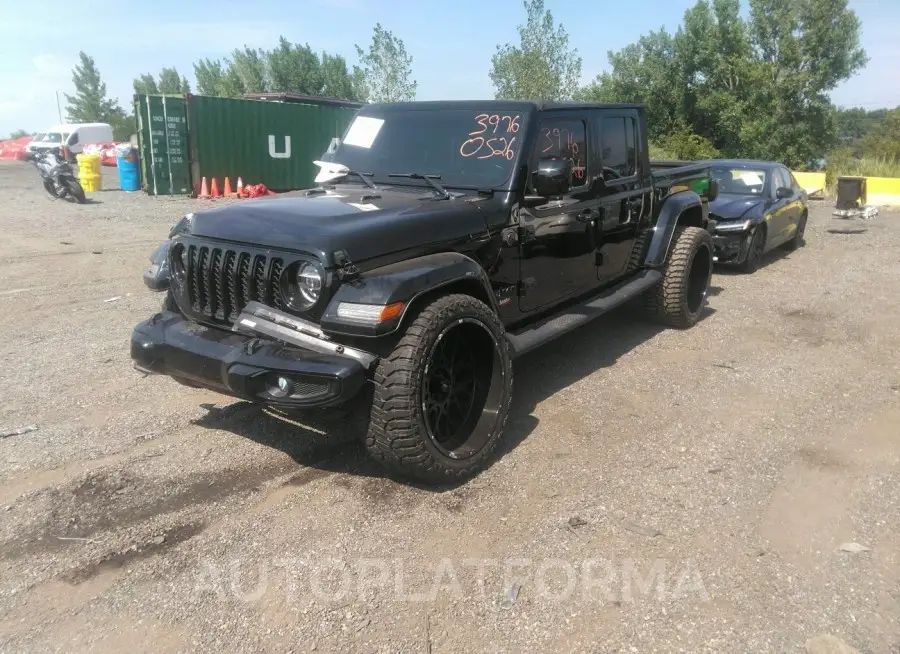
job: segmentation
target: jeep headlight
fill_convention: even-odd
[[[319,267],[312,263],[303,261],[298,264],[290,277],[288,285],[288,303],[297,310],[307,310],[316,304],[321,296],[323,284],[323,276]]]

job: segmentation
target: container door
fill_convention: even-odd
[[[216,178],[221,189],[225,176],[233,183],[239,175],[245,184],[263,184],[273,191],[287,191],[312,187],[319,168],[313,162],[322,156],[334,138],[340,138],[356,114],[356,109],[293,103],[211,97],[190,95],[188,99],[189,125],[193,179],[197,180],[204,176],[209,180]]]
[[[185,98],[176,96],[163,96],[137,95],[135,99],[135,113],[138,118],[139,145],[144,189],[151,195],[175,195],[193,193],[188,156],[187,110]]]

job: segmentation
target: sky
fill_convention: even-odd
[[[130,105],[133,79],[140,74],[174,66],[193,83],[193,62],[203,57],[218,58],[243,45],[271,49],[281,34],[293,42],[309,43],[313,50],[341,54],[352,64],[356,62],[355,44],[367,48],[376,21],[402,39],[413,58],[413,77],[418,83],[418,100],[493,98],[493,89],[488,73],[497,44],[518,43],[517,26],[525,21],[522,0],[459,0],[439,2],[416,0],[148,0],[63,0],[0,0],[0,81],[0,138],[18,128],[38,132],[58,122],[56,91],[65,117],[65,93],[72,93],[71,72],[81,49],[94,58],[111,96],[117,97],[124,108]],[[664,27],[674,32],[693,0],[606,0],[587,4],[582,0],[546,0],[546,5],[569,32],[570,44],[583,57],[583,83],[607,68],[607,51],[620,49],[648,31]],[[840,106],[895,107],[900,103],[900,0],[849,0],[862,21],[862,42],[870,59],[865,69],[833,91],[832,98]],[[587,7],[596,7],[590,20],[585,19]]]

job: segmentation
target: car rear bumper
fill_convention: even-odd
[[[375,360],[374,356],[355,358],[341,354],[317,352],[290,343],[290,334],[284,341],[200,325],[185,318],[180,313],[162,312],[136,326],[132,333],[131,354],[136,369],[146,373],[168,375],[187,385],[209,388],[242,399],[280,407],[309,407],[334,405],[348,400],[358,393],[368,377],[368,371]],[[277,381],[279,377],[289,380],[279,389]]]

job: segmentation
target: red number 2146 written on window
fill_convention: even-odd
[[[459,153],[464,157],[474,157],[478,159],[488,159],[494,157],[503,157],[508,160],[514,159],[515,155],[514,145],[517,137],[515,135],[519,130],[520,116],[489,114],[475,115],[475,122],[481,127],[468,134],[469,138],[460,145]]]

